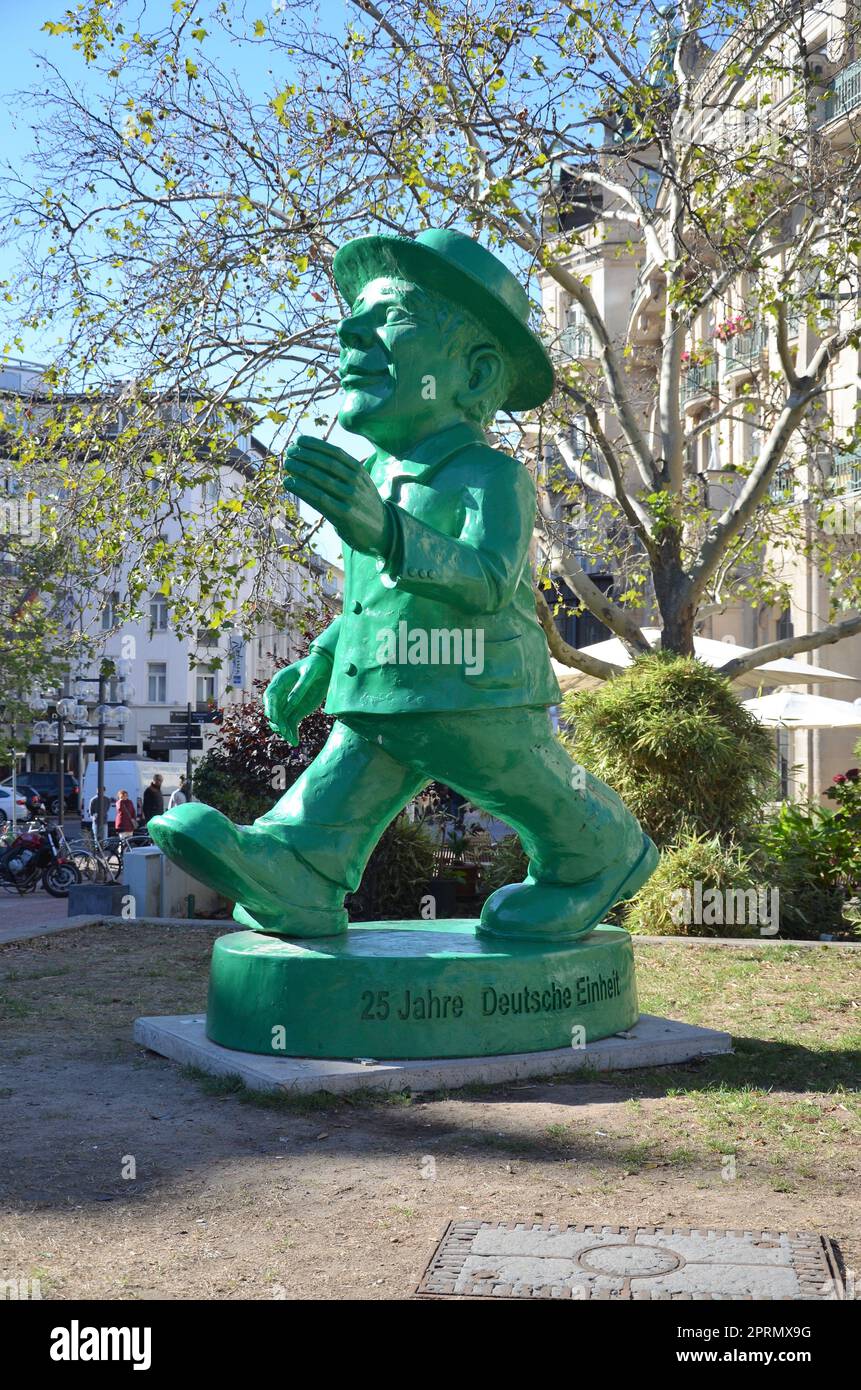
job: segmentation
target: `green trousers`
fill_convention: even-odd
[[[523,708],[483,712],[371,716],[346,714],[337,721],[321,754],[273,808],[255,823],[272,838],[281,839],[320,878],[320,900],[307,906],[330,907],[334,898],[357,889],[368,858],[389,821],[430,781],[438,780],[517,830],[530,861],[530,878],[550,886],[582,883],[617,861],[637,857],[643,841],[638,823],[614,791],[573,762],[553,733],[546,708]]]

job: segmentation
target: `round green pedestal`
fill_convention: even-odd
[[[302,942],[249,931],[225,935],[214,944],[206,1028],[208,1038],[224,1047],[266,1055],[337,1059],[404,1059],[485,1056],[578,1046],[632,1027],[638,1016],[633,950],[628,932],[604,925],[577,942],[549,947],[477,936],[472,919],[434,922],[376,922],[353,925],[344,936]]]

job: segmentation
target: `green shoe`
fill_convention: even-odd
[[[184,804],[150,820],[146,826],[153,840],[168,857],[195,878],[236,903],[234,918],[257,930],[297,938],[334,935],[347,931],[347,914],[343,904],[344,890],[313,871],[291,848],[284,834],[248,826],[237,826],[216,809],[199,802]]]
[[[536,882],[529,877],[524,883],[505,885],[490,896],[483,907],[478,933],[504,938],[543,941],[552,944],[574,940],[591,932],[615,904],[634,896],[653,873],[659,858],[657,848],[644,834],[638,856],[634,862],[616,863],[593,877],[578,884],[561,885]]]

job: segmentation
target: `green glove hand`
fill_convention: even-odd
[[[343,541],[355,551],[386,557],[391,547],[392,521],[373,481],[361,463],[336,446],[307,436],[300,436],[286,452],[285,486],[329,520]]]
[[[321,706],[326,697],[331,673],[331,663],[323,653],[311,652],[308,656],[278,671],[264,692],[264,711],[271,728],[294,747],[298,744],[298,724]]]

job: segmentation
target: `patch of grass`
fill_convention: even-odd
[[[207,1095],[216,1096],[244,1096],[248,1089],[239,1075],[214,1075],[192,1065],[186,1065],[181,1068],[181,1074],[187,1079],[196,1082]]]
[[[539,1157],[547,1153],[547,1142],[540,1134],[535,1136],[497,1133],[489,1133],[480,1129],[465,1137],[472,1148],[496,1150],[508,1156],[519,1157]]]
[[[572,1139],[571,1127],[567,1124],[563,1123],[554,1123],[545,1127],[544,1134],[553,1144],[566,1143],[570,1143]]]
[[[68,964],[63,966],[50,966],[40,969],[21,971],[13,969],[6,972],[4,978],[7,983],[15,983],[28,982],[34,980],[68,975],[72,969]]]
[[[7,1020],[27,1018],[35,1012],[34,1007],[25,1001],[3,992],[0,996],[0,1019]]]
[[[204,1093],[215,1097],[236,1099],[242,1103],[268,1109],[298,1113],[314,1113],[334,1108],[344,1103],[342,1098],[331,1093],[323,1091],[304,1094],[277,1093],[261,1092],[248,1087],[238,1075],[215,1076],[190,1064],[181,1068],[182,1075],[200,1086]]]
[[[688,1147],[682,1146],[671,1151],[668,1156],[670,1164],[688,1165],[693,1164],[699,1161],[699,1156],[696,1151]]]
[[[643,1141],[621,1151],[620,1158],[625,1168],[632,1173],[636,1173],[650,1161],[654,1160],[653,1145],[650,1141]]]

